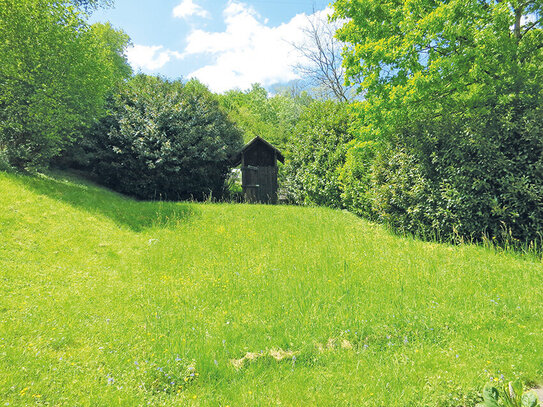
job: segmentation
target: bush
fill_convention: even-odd
[[[480,240],[486,237],[501,243],[540,241],[543,230],[543,117],[541,108],[515,103],[496,105],[486,113],[473,117],[430,121],[400,132],[390,145],[389,150],[381,155],[376,163],[373,177],[375,209],[382,219],[403,230],[426,236],[435,236],[448,239],[461,237],[471,240]]]
[[[156,77],[137,75],[119,93],[111,97],[109,104],[109,114],[97,123],[86,141],[84,162],[101,182],[115,190],[142,199],[159,199],[170,200],[193,199],[201,200],[211,196],[220,197],[225,189],[225,181],[229,172],[229,158],[241,148],[241,134],[219,108],[216,98],[200,83],[192,81],[185,85],[179,81],[172,82]]]
[[[11,172],[13,169],[14,168],[10,165],[8,155],[6,151],[0,150],[0,171]]]
[[[437,217],[437,206],[435,193],[436,189],[431,187],[430,183],[425,175],[417,158],[403,149],[398,147],[383,150],[378,154],[374,163],[371,194],[374,210],[379,220],[403,232],[410,232],[428,237],[434,237],[441,228],[447,228],[447,222],[437,223],[443,221]]]
[[[374,218],[373,202],[371,192],[371,186],[372,164],[379,146],[377,142],[373,141],[353,141],[350,144],[346,154],[345,162],[339,174],[339,180],[340,184],[342,205],[350,211],[356,214],[370,219]]]
[[[352,119],[348,105],[327,101],[325,102],[315,102],[304,112],[295,128],[294,132],[287,149],[287,160],[284,170],[284,178],[285,190],[290,201],[300,204],[307,204],[328,206],[337,208],[342,207],[341,197],[340,168],[344,165],[347,149],[347,144],[353,139],[350,129]]]

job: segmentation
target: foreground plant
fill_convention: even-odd
[[[534,407],[539,406],[539,401],[535,393],[532,391],[523,392],[523,387],[521,382],[517,380],[514,382],[510,382],[502,387],[501,392],[495,387],[490,384],[485,385],[483,392],[483,403],[479,403],[476,407],[497,407],[501,406],[510,407]]]

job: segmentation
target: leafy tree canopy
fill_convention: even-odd
[[[334,17],[347,19],[337,36],[347,44],[344,51],[347,74],[352,81],[360,76],[359,89],[366,97],[361,109],[364,122],[361,128],[362,140],[380,137],[380,150],[372,164],[370,201],[377,217],[402,230],[422,235],[451,239],[481,239],[487,237],[502,243],[540,241],[543,228],[542,196],[543,142],[542,112],[543,100],[543,0],[378,0],[336,0]],[[345,180],[357,185],[355,177],[346,170]]]
[[[68,2],[55,0],[0,0],[0,53],[2,60],[0,67],[0,153],[5,156],[11,165],[20,168],[45,165],[66,146],[79,136],[80,132],[102,114],[105,95],[131,72],[122,54],[130,38],[122,32],[116,31],[108,25],[89,26],[80,11]]]
[[[71,3],[72,3],[76,6],[88,12],[94,10],[99,7],[108,7],[113,5],[114,1],[115,0],[72,0]]]
[[[538,96],[543,73],[541,68],[543,60],[542,0],[485,1],[481,0],[337,0],[334,5],[336,18],[348,19],[338,33],[338,38],[347,44],[344,53],[347,76],[353,81],[362,78],[358,85],[368,101],[365,105],[366,120],[370,126],[366,130],[379,134],[387,133],[390,128],[411,119],[457,112],[468,112],[488,105],[489,100],[506,103],[517,96],[526,99]]]
[[[294,96],[290,95],[286,92],[272,96],[259,84],[254,84],[250,90],[246,91],[232,90],[220,96],[221,105],[244,133],[244,140],[248,141],[257,136],[262,137],[281,149],[285,147],[287,140],[290,136],[297,121],[303,111],[311,102],[311,98],[305,93]]]

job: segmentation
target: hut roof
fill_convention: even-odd
[[[259,143],[263,145],[267,148],[275,151],[277,159],[282,163],[284,163],[284,157],[282,153],[275,147],[263,138],[257,136],[249,142],[244,146],[240,152],[239,152],[233,157],[232,162],[233,166],[236,166],[242,163],[242,155],[249,149],[254,146],[258,145]]]

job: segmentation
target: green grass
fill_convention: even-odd
[[[473,405],[476,394],[491,377],[539,382],[543,376],[543,267],[539,259],[467,245],[456,247],[397,237],[383,229],[344,212],[318,208],[249,205],[136,202],[78,180],[60,176],[35,178],[0,173],[0,405],[101,406],[164,406],[195,405],[210,406],[279,405],[398,406]],[[248,351],[264,354],[237,370],[230,361],[242,358]],[[294,351],[296,356],[277,361],[268,354],[270,350]]]

